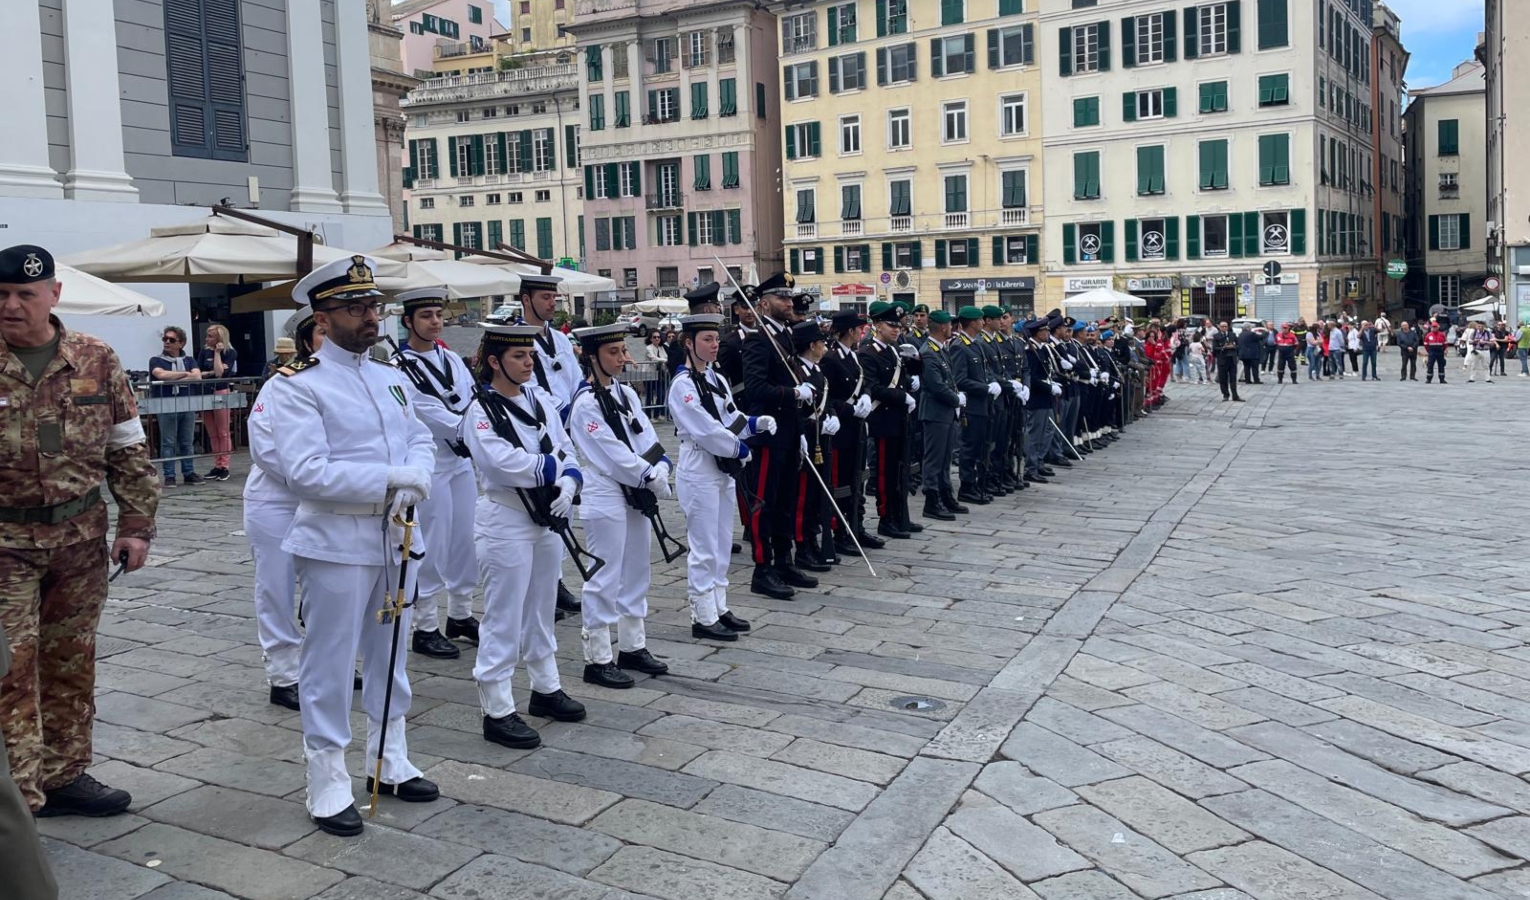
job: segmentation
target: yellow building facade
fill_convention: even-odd
[[[1022,0],[823,0],[807,4],[772,4],[780,29],[781,120],[784,160],[779,181],[786,221],[784,250],[799,287],[819,292],[826,310],[888,298],[954,311],[968,304],[997,304],[1030,312],[1036,301],[1042,219],[1041,76],[1036,15]]]

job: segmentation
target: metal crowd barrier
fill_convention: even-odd
[[[666,414],[667,398],[671,377],[666,364],[659,362],[641,361],[630,366],[619,376],[619,380],[627,384],[637,393],[645,412],[652,419]]]
[[[168,461],[213,456],[206,430],[211,417],[205,413],[228,411],[232,447],[237,450],[247,447],[246,428],[247,411],[265,378],[239,377],[218,379],[206,378],[193,381],[157,381],[145,379],[133,381],[134,394],[147,439],[152,461],[156,466]],[[160,456],[160,434],[163,427],[175,427],[171,420],[188,413],[193,419],[193,453],[188,456]]]

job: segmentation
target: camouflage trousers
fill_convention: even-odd
[[[96,631],[107,592],[107,546],[103,537],[51,550],[0,549],[0,622],[11,641],[13,657],[9,673],[0,683],[0,726],[11,761],[13,778],[32,811],[44,805],[44,791],[68,784],[85,771],[92,759]]]

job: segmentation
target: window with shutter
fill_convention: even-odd
[[[941,0],[941,26],[960,24],[964,23],[964,12],[965,0]]]
[[[1142,196],[1159,195],[1165,193],[1165,147],[1160,145],[1137,147],[1137,193]]]
[[[797,211],[796,222],[800,224],[815,223],[815,192],[811,189],[805,189],[796,191],[797,205]]]
[[[726,210],[727,216],[727,239],[729,244],[738,244],[742,243],[742,217],[740,209],[735,208]]]
[[[1199,84],[1199,108],[1201,113],[1211,113],[1226,112],[1228,108],[1228,83],[1224,81],[1217,81]]]
[[[968,199],[968,184],[966,175],[951,175],[944,178],[945,198],[945,212],[950,213],[961,213],[967,211]]]
[[[1075,98],[1073,102],[1073,109],[1074,113],[1073,120],[1074,127],[1090,127],[1100,125],[1100,109],[1099,96]]]
[[[1100,199],[1100,153],[1096,151],[1074,153],[1074,198],[1081,200]]]
[[[589,126],[592,131],[604,130],[605,126],[604,94],[594,93],[589,96]]]
[[[1202,141],[1199,144],[1199,186],[1201,190],[1225,190],[1228,186],[1228,142],[1223,139]]]
[[[165,47],[172,155],[240,162],[248,161],[240,12],[239,0],[163,0],[165,27]]]
[[[1437,155],[1442,156],[1455,156],[1459,154],[1459,121],[1455,119],[1440,119],[1437,124],[1437,140],[1438,146]]]
[[[889,211],[891,216],[898,217],[911,216],[911,182],[906,180],[890,181],[890,192]]]
[[[1290,183],[1289,153],[1290,143],[1290,136],[1286,134],[1260,135],[1258,146],[1260,174],[1260,182],[1261,186],[1286,185]]]
[[[878,36],[905,34],[908,30],[907,0],[877,0]]]
[[[1258,80],[1258,103],[1260,107],[1284,106],[1289,104],[1289,75],[1285,74],[1261,75]]]
[[[735,116],[737,112],[737,87],[735,78],[719,79],[719,117],[726,117]]]
[[[589,83],[595,83],[603,80],[602,49],[600,45],[592,45],[586,50],[587,70],[587,75]]]
[[[1023,14],[1024,10],[1023,0],[999,0],[998,9],[1000,16],[1018,15]]]
[[[1288,46],[1288,0],[1258,0],[1258,47],[1262,50]]]
[[[1022,170],[1001,172],[1001,204],[1003,209],[1023,209],[1027,207],[1026,172]]]
[[[859,220],[862,214],[861,209],[861,185],[841,185],[842,207],[841,220]]]
[[[613,102],[614,110],[613,115],[615,128],[624,128],[630,126],[630,103],[628,91],[616,91],[613,96]]]
[[[739,157],[737,151],[725,151],[722,155],[722,188],[728,189],[740,187],[739,166]]]
[[[706,191],[711,189],[710,166],[710,155],[698,155],[693,158],[693,165],[694,173],[693,188],[698,191]]]
[[[708,117],[708,85],[704,80],[691,83],[691,116],[693,120],[704,119]]]

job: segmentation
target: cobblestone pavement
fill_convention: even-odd
[[[152,568],[117,581],[102,627],[96,776],[135,794],[128,816],[41,821],[68,900],[517,898],[719,900],[984,900],[1488,898],[1530,896],[1530,571],[1515,524],[1530,481],[1519,455],[1525,382],[1512,376],[1494,385],[1354,383],[1245,388],[1248,404],[1221,404],[1211,388],[1171,386],[1172,404],[1056,483],[1006,499],[876,554],[881,578],[843,566],[794,602],[768,602],[737,589],[732,602],[757,628],[734,646],[691,642],[679,566],[656,567],[649,634],[674,673],[618,693],[581,683],[576,626],[560,627],[565,684],[591,708],[584,724],[534,722],[547,742],[535,752],[514,752],[483,742],[469,661],[409,660],[416,681],[410,747],[445,797],[423,807],[387,802],[360,840],[318,834],[305,816],[298,716],[267,704],[251,616],[249,556],[239,529],[238,480],[169,494]]]

